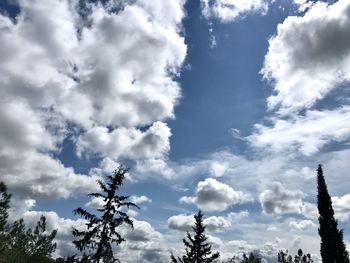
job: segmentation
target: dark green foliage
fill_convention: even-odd
[[[55,262],[56,263],[91,263],[91,261],[85,256],[84,256],[80,258],[79,258],[74,255],[75,256],[69,256],[65,258],[57,258]]]
[[[48,234],[45,233],[46,227],[46,219],[43,215],[38,222],[34,231],[31,229],[26,229],[23,219],[18,220],[11,224],[7,223],[8,215],[8,210],[10,206],[10,201],[11,195],[7,193],[7,189],[4,183],[0,182],[0,256],[0,263],[50,263],[55,261],[51,259],[51,255],[55,250],[57,245],[53,242],[57,231],[54,231]]]
[[[288,251],[284,252],[285,251],[280,251],[278,254],[278,262],[285,263],[313,263],[313,261],[310,254],[303,254],[303,253],[302,249],[299,249],[297,253],[294,257],[290,255],[288,255]]]
[[[235,256],[227,260],[222,262],[223,263],[261,263],[262,261],[262,259],[260,257],[256,256],[252,253],[250,253],[248,257],[246,254],[243,254],[243,258],[244,259],[240,260]]]
[[[6,234],[8,226],[7,223],[8,216],[8,212],[7,212],[10,206],[10,202],[11,196],[8,192],[7,194],[7,189],[6,185],[2,182],[0,182],[0,255],[4,253],[6,242],[7,244],[7,236]]]
[[[332,203],[323,174],[322,167],[323,166],[319,165],[317,172],[318,195],[317,196],[318,200],[319,222],[320,225],[319,230],[319,234],[321,238],[321,245],[320,252],[323,263],[349,263],[349,258],[347,250],[346,252],[346,247],[343,241],[343,234],[342,230],[338,230],[337,221],[334,217],[334,211],[332,207]]]
[[[195,220],[195,226],[191,228],[194,230],[194,234],[193,238],[188,231],[187,233],[187,240],[183,238],[183,242],[186,250],[186,254],[181,257],[183,258],[177,257],[177,258],[173,255],[171,255],[172,263],[211,263],[216,261],[220,256],[218,252],[212,253],[211,249],[211,245],[207,241],[208,237],[204,234],[206,227],[203,222],[203,215],[201,211],[200,211],[194,216]]]
[[[256,256],[252,253],[251,252],[248,258],[244,253],[243,256],[243,261],[242,259],[241,263],[261,263],[261,258]]]
[[[29,241],[27,249],[27,253],[30,255],[33,260],[35,260],[39,261],[44,258],[50,258],[52,253],[56,250],[56,243],[52,243],[57,233],[57,230],[52,231],[49,235],[44,234],[46,230],[46,218],[43,216],[41,216],[34,231],[33,232],[30,228],[27,232],[27,236],[28,234]]]
[[[87,231],[81,231],[75,228],[72,233],[79,240],[74,240],[73,242],[78,250],[82,252],[87,252],[88,256],[88,259],[95,263],[103,262],[105,263],[120,262],[113,254],[112,244],[119,245],[124,239],[117,231],[117,227],[123,224],[126,224],[133,227],[133,223],[129,216],[124,212],[121,209],[125,207],[137,207],[134,203],[127,201],[129,196],[119,196],[117,193],[124,180],[127,169],[120,167],[111,175],[107,176],[105,183],[100,180],[98,183],[103,193],[92,193],[88,195],[92,197],[102,198],[104,202],[104,207],[97,209],[101,214],[101,216],[93,214],[82,208],[78,208],[74,210],[74,214],[77,214],[84,218],[88,221],[87,226]]]

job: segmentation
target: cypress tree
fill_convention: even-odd
[[[323,174],[322,167],[320,164],[317,169],[318,199],[319,223],[319,234],[321,238],[321,243],[320,252],[323,263],[349,263],[349,257],[345,245],[343,241],[343,234],[342,230],[338,230],[338,225],[337,221],[334,217],[334,211],[332,207],[332,203]]]
[[[206,227],[203,222],[203,214],[199,209],[199,212],[194,216],[195,220],[195,226],[191,228],[194,230],[194,235],[192,238],[191,233],[187,232],[187,241],[184,237],[183,242],[186,249],[186,254],[180,258],[181,257],[175,258],[172,254],[171,257],[173,263],[210,263],[214,262],[218,259],[220,255],[218,252],[212,253],[211,249],[211,245],[207,241],[208,237],[204,234]]]

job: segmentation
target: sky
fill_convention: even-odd
[[[72,227],[83,227],[85,222],[71,211],[80,205],[92,211],[101,205],[101,200],[88,198],[87,194],[99,190],[96,181],[122,165],[131,168],[120,191],[141,207],[127,211],[134,221],[134,232],[124,226],[120,230],[126,240],[115,251],[121,262],[158,263],[169,262],[170,253],[180,255],[183,250],[182,239],[193,223],[193,214],[201,209],[204,213],[208,236],[213,249],[220,252],[223,259],[251,251],[260,255],[268,262],[275,263],[278,250],[287,249],[293,254],[300,248],[313,255],[316,263],[319,257],[318,214],[316,203],[316,168],[321,162],[340,228],[344,229],[344,240],[350,249],[350,184],[349,179],[350,161],[350,1],[266,0],[109,0],[93,1],[65,0],[2,0],[0,7],[0,180],[4,181],[13,195],[10,214],[11,221],[23,217],[28,226],[33,226],[42,214],[46,216],[49,230],[58,229],[56,257],[76,254],[70,231]]]

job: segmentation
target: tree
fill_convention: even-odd
[[[29,241],[27,248],[27,252],[33,262],[41,262],[46,259],[51,258],[51,254],[56,250],[56,245],[53,241],[57,234],[57,230],[53,230],[49,235],[45,234],[46,228],[46,220],[45,216],[41,216],[33,232],[30,228],[27,232],[28,237]]]
[[[30,228],[26,229],[23,219],[14,222],[10,227],[7,238],[8,242],[5,250],[3,256],[3,261],[0,262],[4,262],[8,263],[12,262],[21,263],[29,263],[33,262],[42,263],[49,263],[55,261],[51,258],[51,254],[56,250],[56,245],[53,241],[56,235],[57,231],[55,230],[48,234],[45,233],[46,229],[46,218],[42,215],[39,221],[38,221],[34,231]]]
[[[177,257],[177,258],[173,255],[171,255],[172,263],[210,263],[214,262],[218,259],[220,255],[218,252],[212,253],[211,249],[211,245],[207,241],[208,237],[204,234],[206,227],[203,222],[203,214],[199,209],[199,212],[194,216],[195,220],[195,226],[191,228],[194,230],[194,234],[193,238],[188,231],[187,233],[187,241],[184,237],[183,241],[186,250],[186,254],[181,257],[183,258]]]
[[[7,222],[8,216],[8,210],[10,206],[11,193],[10,195],[9,192],[8,194],[6,185],[2,182],[0,182],[0,254],[3,254],[6,247],[7,241],[7,237],[6,233],[8,230],[8,226]]]
[[[294,256],[294,260],[293,257],[290,255],[288,255],[288,251],[284,252],[285,251],[280,251],[278,254],[278,262],[285,263],[313,263],[313,261],[310,254],[303,254],[303,253],[302,249],[299,249],[297,253],[298,254]]]
[[[261,263],[261,258],[256,256],[252,253],[251,252],[248,258],[244,253],[243,256],[243,261],[242,259],[241,263]]]
[[[53,241],[56,235],[57,231],[55,230],[48,234],[44,233],[46,230],[46,219],[43,215],[38,222],[34,231],[31,229],[26,229],[23,219],[17,220],[11,224],[7,222],[8,216],[8,210],[10,207],[11,194],[8,193],[6,185],[2,182],[0,182],[0,256],[0,263],[8,263],[12,262],[21,263],[28,263],[35,262],[40,263],[53,262],[50,255],[56,250],[56,245]]]
[[[121,166],[106,178],[106,184],[101,180],[97,181],[103,193],[92,193],[88,195],[91,197],[100,198],[103,200],[104,204],[102,208],[96,209],[102,216],[95,215],[80,207],[74,210],[74,214],[77,214],[84,218],[88,221],[86,231],[81,231],[77,229],[73,229],[73,236],[80,239],[72,241],[80,252],[88,252],[87,258],[94,263],[98,263],[102,260],[105,263],[120,262],[113,254],[112,244],[118,245],[124,241],[123,237],[117,232],[116,228],[125,223],[133,228],[133,222],[127,214],[126,212],[122,211],[122,208],[127,207],[134,207],[138,208],[138,206],[131,202],[127,201],[130,196],[120,196],[117,193],[124,180],[127,170]]]
[[[349,263],[349,258],[347,250],[346,252],[346,247],[343,241],[343,230],[338,230],[337,225],[338,224],[334,217],[334,211],[332,207],[332,203],[323,174],[322,166],[319,164],[317,171],[317,175],[318,193],[317,197],[318,201],[319,221],[320,226],[319,229],[319,234],[321,238],[321,246],[320,251],[323,263]]]

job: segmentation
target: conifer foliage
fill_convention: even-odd
[[[334,211],[332,207],[332,203],[323,174],[322,166],[320,164],[317,169],[318,199],[319,223],[319,234],[321,238],[321,245],[320,252],[322,259],[322,263],[349,263],[349,257],[345,245],[343,241],[343,234],[342,230],[338,230],[337,225],[337,221],[334,217]]]
[[[46,218],[42,215],[34,230],[25,226],[23,219],[20,219],[12,223],[8,223],[8,210],[10,207],[11,194],[8,193],[6,185],[2,182],[0,182],[0,263],[46,263],[55,262],[51,257],[56,248],[56,243],[54,243],[54,238],[56,237],[57,231],[55,230],[50,233],[47,233],[46,228]]]
[[[303,249],[299,249],[297,253],[298,254],[294,256],[294,258],[290,255],[288,255],[288,251],[284,252],[285,251],[280,251],[278,254],[278,262],[283,263],[312,263],[314,262],[312,259],[310,254],[304,254],[302,250]]]
[[[117,228],[123,224],[127,224],[133,228],[133,222],[127,214],[122,208],[127,207],[134,207],[138,208],[138,206],[133,203],[128,201],[129,196],[124,196],[118,195],[118,191],[123,182],[123,181],[128,170],[121,166],[110,175],[106,177],[106,183],[99,179],[98,183],[103,193],[92,193],[88,195],[91,197],[102,198],[104,204],[102,208],[98,208],[97,210],[101,216],[93,214],[82,208],[81,207],[74,210],[74,214],[80,215],[88,221],[86,231],[81,231],[75,228],[72,232],[75,238],[81,238],[73,241],[77,249],[82,252],[87,252],[87,258],[94,263],[106,263],[119,262],[119,260],[113,256],[112,244],[118,245],[124,241],[123,237],[117,232]]]
[[[172,263],[211,263],[216,261],[220,256],[218,252],[212,253],[211,249],[211,245],[207,241],[208,237],[204,234],[206,227],[203,222],[203,215],[201,211],[194,215],[195,220],[195,224],[192,228],[194,232],[194,237],[187,231],[187,241],[184,237],[183,241],[186,250],[186,254],[181,257],[183,258],[177,257],[177,258],[173,255],[171,255]]]

